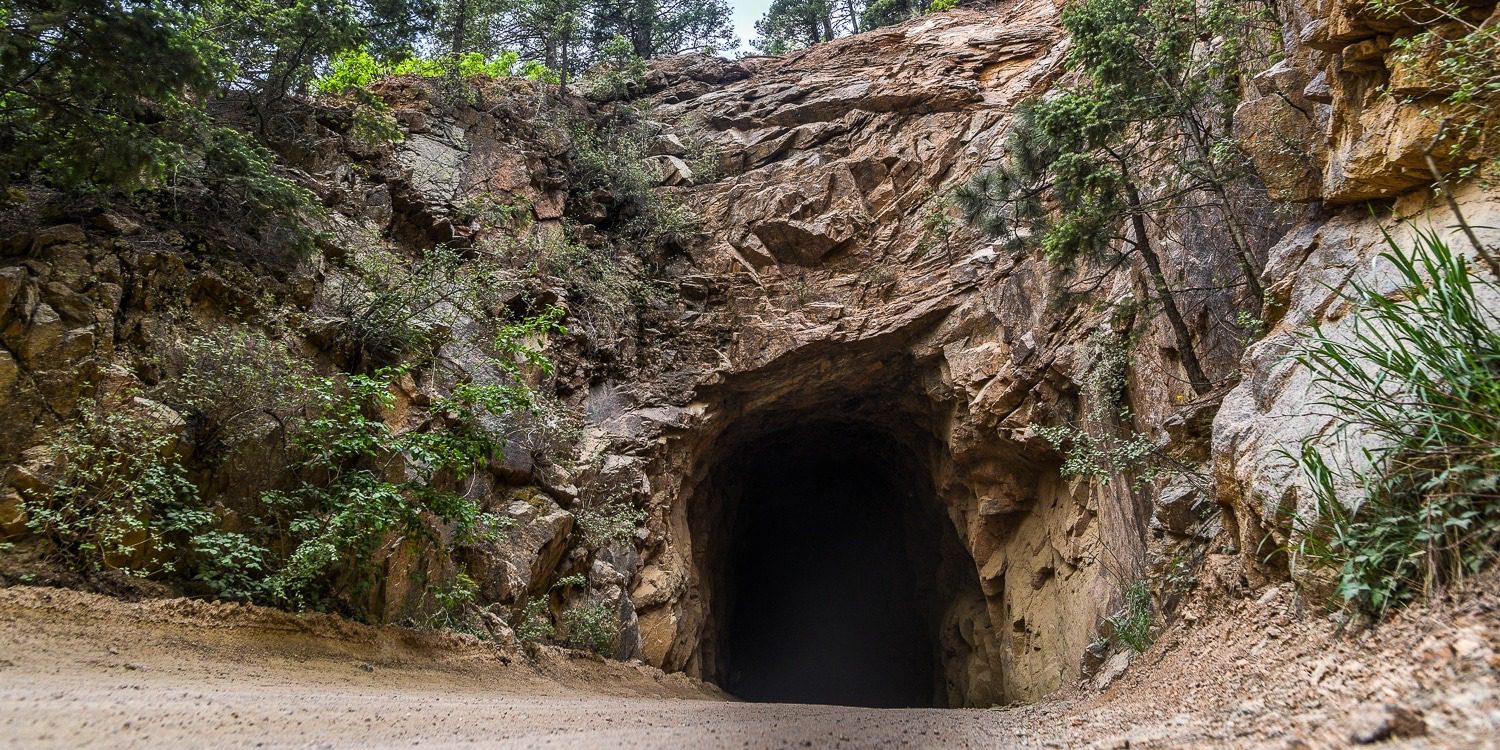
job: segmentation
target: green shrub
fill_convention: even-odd
[[[614,609],[607,603],[599,602],[594,604],[578,605],[563,612],[562,623],[566,634],[564,641],[566,645],[591,651],[601,656],[610,656],[613,650],[619,627],[618,618]]]
[[[311,386],[313,410],[293,439],[302,456],[300,485],[291,490],[266,492],[261,498],[271,526],[288,530],[284,545],[291,550],[267,581],[274,600],[296,607],[336,605],[358,615],[360,601],[383,572],[385,560],[404,543],[426,548],[442,542],[432,523],[449,523],[460,541],[502,526],[502,519],[481,512],[476,501],[441,487],[459,481],[498,453],[500,447],[493,437],[459,419],[455,424],[437,420],[399,433],[373,414],[393,405],[392,383],[403,370],[386,368],[373,375],[316,378]],[[400,480],[387,477],[399,472]]]
[[[458,572],[446,586],[438,587],[431,590],[438,607],[427,620],[427,627],[470,634],[483,639],[488,639],[488,632],[474,621],[481,610],[476,603],[479,594],[477,582],[466,573]]]
[[[464,317],[480,320],[487,318],[490,300],[496,289],[509,283],[503,271],[487,257],[466,259],[453,249],[440,244],[416,259],[403,258],[385,247],[373,246],[361,249],[348,260],[350,275],[336,289],[328,304],[339,319],[338,342],[351,354],[351,360],[381,367],[405,360],[425,360],[444,342],[451,324]]]
[[[542,82],[555,82],[555,75],[544,66],[534,61],[522,62],[518,53],[511,51],[503,51],[493,57],[472,51],[456,56],[426,58],[412,57],[393,62],[378,61],[367,49],[351,49],[334,56],[325,75],[313,82],[313,91],[323,95],[340,95],[353,91],[366,89],[379,79],[391,76],[413,75],[425,78],[455,77],[469,79],[481,76],[500,78],[519,76]]]
[[[521,641],[529,643],[541,642],[552,638],[555,634],[555,628],[551,620],[546,597],[539,597],[529,601],[524,608],[514,630]]]
[[[165,380],[157,391],[159,398],[189,418],[198,459],[244,440],[261,436],[252,426],[267,419],[283,424],[307,403],[305,388],[314,374],[310,361],[293,353],[285,346],[250,328],[216,328],[191,338],[162,357],[164,364],[178,374]]]
[[[1448,126],[1446,146],[1455,156],[1475,147],[1483,148],[1491,158],[1500,152],[1495,140],[1495,130],[1500,113],[1500,27],[1473,14],[1472,5],[1461,0],[1370,0],[1369,5],[1376,16],[1415,26],[1420,30],[1415,33],[1399,35],[1391,41],[1393,53],[1389,58],[1393,70],[1405,70],[1409,76],[1420,76],[1422,93],[1408,100],[1425,108],[1433,117],[1442,117]],[[1432,106],[1428,92],[1443,94],[1441,107]],[[1460,174],[1465,177],[1475,173],[1479,165],[1470,165]]]
[[[591,547],[597,549],[616,542],[630,542],[638,526],[648,518],[646,511],[635,508],[626,500],[617,497],[609,499],[596,507],[581,509],[577,514],[577,523],[586,543]]]
[[[1328,440],[1308,439],[1295,457],[1308,477],[1318,516],[1301,522],[1301,540],[1294,550],[1310,568],[1333,574],[1336,595],[1346,606],[1373,615],[1433,592],[1492,563],[1500,540],[1500,318],[1492,302],[1500,292],[1494,282],[1472,277],[1466,263],[1434,232],[1421,232],[1410,251],[1387,238],[1389,249],[1382,256],[1399,274],[1403,288],[1388,296],[1356,282],[1346,299],[1358,307],[1348,322],[1348,335],[1314,330],[1295,353],[1296,360],[1311,371],[1319,401],[1337,420]],[[1356,489],[1360,497],[1343,496],[1345,487]]]
[[[56,556],[83,572],[114,570],[133,576],[196,578],[218,597],[248,599],[261,594],[266,551],[244,534],[217,529],[219,518],[207,506],[172,449],[173,440],[147,406],[128,394],[103,401],[85,400],[80,404],[78,421],[61,428],[53,437],[51,487],[45,491],[24,493],[22,501],[30,529],[49,545]]]
[[[79,420],[60,429],[51,442],[53,467],[50,489],[24,493],[23,504],[31,530],[48,543],[55,553],[87,571],[114,569],[141,576],[175,572],[178,563],[174,553],[187,544],[192,536],[216,520],[205,509],[197,490],[171,449],[176,439],[128,396],[103,401],[85,400],[79,404]]]
[[[1108,329],[1100,329],[1090,339],[1084,368],[1085,376],[1081,391],[1088,406],[1083,420],[1079,424],[1035,425],[1036,432],[1063,454],[1064,460],[1059,473],[1065,477],[1075,476],[1097,481],[1110,482],[1117,478],[1127,479],[1135,488],[1143,487],[1165,474],[1184,475],[1189,473],[1186,466],[1166,454],[1145,434],[1116,426],[1129,426],[1133,420],[1130,410],[1122,405],[1126,386],[1126,370],[1129,363],[1128,340]]]
[[[635,52],[629,40],[617,34],[600,48],[599,60],[584,78],[584,85],[589,97],[605,101],[627,97],[644,91],[645,84],[646,64]]]

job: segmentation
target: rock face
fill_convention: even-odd
[[[1255,78],[1253,95],[1236,112],[1237,131],[1256,161],[1257,167],[1276,197],[1294,201],[1319,200],[1330,206],[1394,197],[1433,181],[1425,158],[1429,148],[1444,172],[1476,160],[1478,153],[1438,148],[1439,126],[1456,108],[1442,101],[1451,91],[1438,87],[1434,56],[1418,56],[1414,65],[1405,63],[1393,41],[1434,26],[1441,20],[1414,13],[1385,14],[1365,0],[1325,0],[1321,2],[1294,2],[1280,8],[1287,58]],[[1465,16],[1477,23],[1495,24],[1494,2],[1466,3]]]
[[[1282,576],[1296,562],[1277,552],[1297,540],[1294,520],[1316,514],[1306,480],[1286,453],[1306,440],[1327,440],[1335,425],[1319,406],[1308,372],[1286,356],[1299,337],[1315,327],[1334,337],[1351,334],[1347,296],[1354,283],[1384,293],[1398,291],[1395,270],[1379,255],[1388,250],[1385,232],[1398,244],[1409,247],[1417,231],[1436,232],[1477,264],[1477,254],[1458,230],[1459,222],[1445,202],[1425,189],[1433,179],[1426,161],[1429,150],[1440,169],[1449,174],[1479,157],[1479,153],[1454,151],[1436,141],[1439,124],[1453,111],[1429,70],[1417,71],[1401,64],[1391,39],[1429,28],[1435,20],[1383,17],[1363,1],[1335,0],[1321,4],[1293,3],[1283,9],[1282,25],[1287,41],[1287,59],[1254,80],[1259,97],[1247,100],[1236,114],[1238,132],[1273,193],[1287,200],[1320,202],[1322,206],[1271,249],[1265,271],[1268,334],[1245,352],[1239,384],[1226,395],[1213,425],[1213,458],[1218,500],[1229,512],[1230,525],[1249,569]],[[1478,183],[1454,190],[1459,210],[1489,248],[1500,242],[1500,195]],[[1467,11],[1473,21],[1493,16],[1493,4],[1477,3]],[[1436,64],[1430,57],[1417,59],[1418,67]]]
[[[740,539],[733,519],[743,476],[766,445],[794,441],[798,455],[847,441],[912,483],[911,525],[930,558],[940,601],[926,618],[940,668],[934,698],[939,705],[983,705],[1036,698],[1076,679],[1077,664],[1101,617],[1111,611],[1118,580],[1144,565],[1144,496],[1057,478],[1057,455],[1031,426],[1069,420],[1082,403],[1090,333],[1108,327],[1108,316],[1058,311],[1064,294],[1041,262],[961,233],[931,227],[945,209],[936,199],[994,159],[1013,104],[1046,89],[1057,77],[1064,48],[1050,3],[1016,3],[985,13],[949,12],[762,62],[745,78],[713,87],[667,87],[657,93],[656,117],[701,124],[731,176],[685,193],[706,220],[692,262],[716,284],[708,312],[729,336],[690,391],[665,395],[670,404],[646,403],[635,413],[672,414],[668,423],[645,432],[625,415],[602,425],[616,451],[660,441],[651,451],[652,535],[634,596],[647,660],[710,679],[729,679],[739,666],[725,647],[735,592],[723,571],[734,567],[734,544],[778,544],[777,540]],[[1180,379],[1151,386],[1156,404],[1138,407],[1146,424],[1162,424],[1170,406],[1190,398]],[[1144,358],[1172,371],[1155,332],[1139,347]],[[1120,299],[1138,295],[1130,274],[1115,274],[1108,293]],[[1124,553],[1112,571],[1100,564],[1105,540]],[[1231,370],[1233,352],[1209,361],[1220,375]],[[1186,268],[1180,255],[1172,273],[1211,273],[1210,268]]]
[[[1166,323],[1139,312],[1147,284],[1131,267],[1086,268],[1087,294],[1037,256],[962,232],[942,196],[998,158],[1013,106],[1057,82],[1066,45],[1051,1],[1022,0],[987,9],[939,13],[777,58],[733,61],[693,54],[654,63],[645,88],[660,128],[645,166],[701,223],[660,265],[668,300],[642,304],[633,318],[572,320],[581,333],[551,346],[559,371],[546,383],[584,417],[578,461],[549,463],[523,431],[474,485],[488,511],[515,521],[501,538],[466,548],[453,560],[401,560],[378,604],[385,620],[410,618],[425,602],[416,574],[459,566],[472,575],[497,637],[510,638],[521,603],[545,596],[552,611],[605,606],[618,617],[614,654],[733,686],[748,671],[751,565],[796,552],[827,563],[769,583],[823,602],[869,585],[811,547],[791,548],[799,529],[824,522],[813,507],[789,507],[785,534],[762,535],[755,510],[784,484],[869,488],[880,517],[832,524],[824,535],[896,528],[893,538],[854,538],[866,572],[920,632],[908,639],[924,705],[981,706],[1030,700],[1079,682],[1085,662],[1101,687],[1119,676],[1130,660],[1090,647],[1120,604],[1120,591],[1176,550],[1198,548],[1225,531],[1253,571],[1280,576],[1256,551],[1288,542],[1287,510],[1307,510],[1306,492],[1279,451],[1330,426],[1313,412],[1307,374],[1285,359],[1288,344],[1314,324],[1338,331],[1347,311],[1335,292],[1354,280],[1390,285],[1376,257],[1383,235],[1453,223],[1420,188],[1428,133],[1413,107],[1374,94],[1390,78],[1388,29],[1349,2],[1282,8],[1288,59],[1255,79],[1236,117],[1240,135],[1278,198],[1322,204],[1274,246],[1265,266],[1267,336],[1248,349],[1207,297],[1183,297],[1208,377],[1225,387],[1201,400],[1189,388]],[[318,303],[339,289],[340,271],[321,260],[278,278],[199,260],[128,220],[108,214],[89,225],[63,224],[15,234],[0,257],[0,455],[11,462],[0,485],[0,529],[15,538],[26,532],[16,493],[38,483],[41,438],[90,391],[137,377],[113,365],[130,362],[151,374],[149,354],[181,324],[255,307],[257,284],[297,303],[302,341],[325,357]],[[560,235],[564,215],[578,222],[584,248],[605,222],[599,196],[570,190],[563,168],[574,146],[530,109],[536,90],[504,90],[482,106],[453,105],[412,79],[382,82],[407,139],[385,152],[316,145],[292,156],[329,207],[345,253],[363,235],[421,251],[438,243],[479,250],[525,223],[539,240]],[[1100,413],[1214,475],[1212,485],[1181,478],[1140,486],[1060,477],[1061,455],[1036,429]],[[1207,289],[1238,270],[1207,230],[1159,242],[1171,284]],[[609,498],[650,513],[633,537],[586,545],[584,511]],[[559,284],[494,293],[500,310],[557,302],[582,310],[593,302]],[[1500,226],[1500,196],[1469,186],[1458,197],[1472,225]],[[437,358],[461,366],[487,331],[461,320]],[[1132,362],[1115,404],[1091,386],[1116,354]],[[525,215],[503,227],[480,221],[468,206],[478,197]],[[402,391],[391,420],[406,418],[433,398],[431,381]],[[307,144],[342,143],[316,117]],[[1106,344],[1128,329],[1138,334],[1112,356]],[[872,623],[835,623],[849,641]]]

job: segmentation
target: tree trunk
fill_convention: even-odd
[[[1212,385],[1204,373],[1193,346],[1192,338],[1165,278],[1159,257],[1150,243],[1146,230],[1145,216],[1138,190],[1128,175],[1125,179],[1125,188],[1133,229],[1136,235],[1135,244],[1147,268],[1158,299],[1174,332],[1183,365],[1194,393],[1201,396],[1211,389]]]
[[[467,0],[457,0],[454,24],[451,37],[451,52],[455,57],[463,53],[466,41],[467,11]]]

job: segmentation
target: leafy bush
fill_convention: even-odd
[[[354,361],[380,365],[428,357],[445,340],[448,328],[461,317],[486,318],[491,294],[507,282],[498,266],[483,257],[467,259],[448,246],[438,245],[412,261],[378,245],[361,249],[348,260],[349,277],[338,286],[328,303],[340,320],[337,336]]]
[[[613,652],[614,644],[619,629],[618,618],[614,608],[603,601],[591,604],[577,605],[563,612],[562,622],[565,633],[564,642],[569,646],[589,650],[601,656],[608,656]]]
[[[196,489],[172,451],[175,440],[145,408],[126,395],[101,402],[86,399],[79,406],[79,420],[60,429],[51,441],[53,467],[51,488],[22,495],[31,530],[47,542],[58,555],[89,571],[112,569],[143,576],[175,572],[177,564],[173,554],[186,546],[192,536],[216,520],[205,509]]]
[[[64,559],[85,570],[120,569],[133,574],[195,580],[215,595],[299,608],[316,606],[362,616],[369,592],[385,573],[385,561],[400,549],[415,553],[492,538],[512,521],[482,512],[477,502],[453,488],[499,453],[506,438],[501,417],[534,409],[535,397],[522,378],[526,371],[551,369],[534,341],[560,329],[561,310],[498,327],[490,361],[496,381],[457,383],[446,397],[435,399],[423,422],[394,430],[381,415],[394,405],[393,385],[407,368],[382,368],[371,374],[314,375],[309,366],[261,336],[219,330],[189,341],[175,357],[183,376],[161,390],[216,439],[230,441],[247,434],[246,419],[272,417],[290,437],[292,477],[236,506],[232,525],[205,501],[174,454],[154,402],[124,398],[103,406],[86,401],[79,422],[57,432],[51,489],[23,498],[32,526]],[[463,593],[456,588],[436,598],[447,608]]]
[[[325,95],[340,95],[353,91],[366,89],[377,80],[390,76],[413,75],[425,78],[454,77],[468,79],[483,76],[498,78],[518,76],[541,82],[555,82],[555,75],[544,66],[534,61],[522,62],[518,53],[507,50],[491,57],[477,52],[468,52],[461,55],[429,58],[413,57],[394,62],[379,61],[366,49],[351,49],[336,55],[330,63],[327,73],[313,82],[313,91]]]
[[[614,35],[601,49],[598,61],[585,78],[586,91],[591,98],[605,101],[627,97],[644,91],[646,68],[645,61],[637,56],[630,41],[621,35]]]
[[[288,348],[253,329],[217,328],[193,337],[163,356],[164,364],[179,374],[166,380],[159,389],[159,398],[189,418],[193,441],[199,456],[259,435],[251,427],[264,419],[283,424],[307,403],[305,388],[314,374],[309,361],[292,353]]]
[[[1362,284],[1354,284],[1347,301],[1357,306],[1346,335],[1314,330],[1294,355],[1311,372],[1323,405],[1337,420],[1330,446],[1309,438],[1295,457],[1309,479],[1318,516],[1304,521],[1296,551],[1311,568],[1332,572],[1337,597],[1347,606],[1374,615],[1436,591],[1494,561],[1500,541],[1500,315],[1493,303],[1500,291],[1494,282],[1471,277],[1467,264],[1434,232],[1422,232],[1409,252],[1387,237],[1389,249],[1381,256],[1395,268],[1403,285],[1398,293],[1385,296]],[[1359,498],[1343,497],[1343,487],[1357,488]]]
[[[1472,5],[1458,0],[1370,0],[1369,4],[1377,16],[1409,23],[1422,29],[1416,33],[1397,36],[1391,41],[1394,52],[1390,59],[1393,70],[1421,79],[1416,87],[1423,91],[1411,100],[1418,101],[1431,92],[1443,94],[1442,108],[1428,106],[1433,116],[1442,116],[1449,126],[1447,146],[1456,155],[1476,146],[1486,149],[1492,157],[1500,150],[1495,142],[1494,129],[1500,114],[1500,25],[1486,22],[1472,13]],[[1470,165],[1461,175],[1468,176],[1477,170],[1477,165]]]
[[[648,518],[646,511],[635,508],[626,500],[617,497],[609,499],[595,507],[581,509],[577,515],[577,523],[586,543],[591,547],[596,549],[615,542],[630,542],[638,526]]]
[[[172,449],[175,438],[167,433],[151,405],[126,394],[101,401],[83,400],[78,421],[61,428],[53,438],[52,486],[46,491],[24,493],[22,502],[31,530],[46,542],[57,556],[86,573],[113,570],[140,577],[196,578],[217,596],[247,600],[261,595],[267,551],[244,534],[220,529],[218,516],[206,504]]]
[[[461,206],[461,213],[470,219],[477,220],[483,228],[501,228],[520,232],[530,227],[534,216],[532,202],[525,194],[516,193],[503,200],[498,194],[483,192],[466,199]]]
[[[556,631],[549,614],[546,596],[530,600],[523,609],[515,628],[516,635],[521,641],[531,643],[548,640],[555,636]]]
[[[458,572],[446,586],[431,589],[432,595],[439,606],[427,620],[427,627],[443,629],[474,635],[483,639],[488,637],[487,631],[474,623],[475,616],[480,608],[475,603],[479,593],[477,582],[466,573]]]
[[[1081,389],[1088,408],[1081,424],[1035,425],[1037,432],[1065,456],[1059,474],[1109,482],[1118,477],[1128,479],[1137,489],[1155,480],[1164,473],[1182,473],[1186,468],[1164,454],[1146,434],[1122,429],[1115,425],[1129,425],[1133,418],[1130,409],[1120,406],[1125,393],[1128,358],[1128,341],[1108,329],[1101,329],[1091,336],[1083,369],[1086,375]]]
[[[357,614],[359,601],[381,574],[385,559],[403,544],[426,546],[441,542],[431,522],[450,523],[459,541],[500,527],[500,518],[482,513],[474,500],[442,488],[441,477],[456,483],[500,451],[493,437],[460,419],[454,424],[435,421],[399,433],[369,413],[393,405],[392,383],[403,370],[386,368],[372,376],[318,377],[311,385],[313,410],[293,440],[303,455],[300,486],[288,491],[271,491],[261,497],[270,527],[287,529],[289,552],[266,583],[275,600],[298,607],[338,604]],[[387,478],[399,463],[401,479]]]

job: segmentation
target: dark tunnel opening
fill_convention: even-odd
[[[864,424],[822,423],[788,427],[757,436],[722,459],[716,484],[710,591],[711,621],[707,674],[733,695],[749,701],[829,704],[874,707],[921,707],[945,704],[937,636],[944,609],[952,597],[954,577],[943,556],[957,553],[957,537],[932,492],[930,470],[912,447]]]

